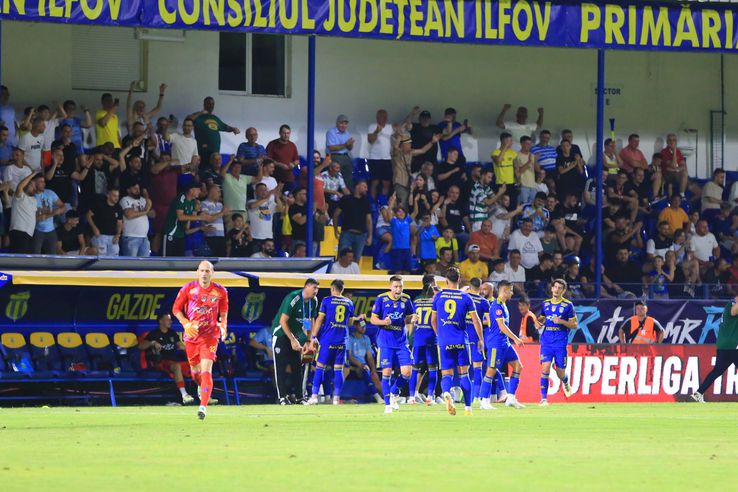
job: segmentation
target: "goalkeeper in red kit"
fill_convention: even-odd
[[[214,267],[209,261],[202,261],[198,267],[197,274],[198,280],[189,283],[181,288],[173,305],[173,314],[180,322],[184,328],[185,333],[183,338],[192,375],[199,387],[201,404],[198,410],[198,416],[201,420],[205,418],[213,388],[212,367],[215,360],[219,340],[227,335],[228,293],[224,287],[212,281]]]

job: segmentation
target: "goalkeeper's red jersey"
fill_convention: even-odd
[[[228,313],[228,293],[224,287],[212,281],[207,289],[201,287],[197,280],[184,285],[180,290],[173,305],[173,312],[183,311],[188,320],[196,322],[199,329],[198,334],[192,339],[185,334],[183,338],[187,343],[201,339],[215,338],[219,339],[220,331],[217,325],[220,313]]]

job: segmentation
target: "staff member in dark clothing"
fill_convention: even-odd
[[[172,321],[169,312],[161,312],[157,318],[158,327],[150,331],[145,338],[139,344],[139,349],[145,351],[151,368],[170,374],[173,378],[182,398],[182,403],[186,405],[194,402],[194,398],[186,392],[182,368],[183,364],[188,377],[190,375],[189,366],[184,355],[185,347],[178,334],[171,329]],[[210,404],[214,403],[211,398]]]
[[[692,399],[701,403],[705,403],[704,394],[717,378],[721,376],[730,366],[734,364],[738,367],[738,295],[734,300],[724,308],[722,321],[719,327],[716,344],[716,361],[713,369],[706,377],[695,393],[691,395]]]
[[[308,340],[307,336],[318,313],[318,304],[317,295],[319,287],[319,283],[316,279],[308,278],[305,283],[303,288],[290,292],[284,299],[273,321],[273,332],[272,345],[274,360],[275,377],[279,402],[282,406],[302,402],[304,398],[305,384],[303,380],[303,370],[302,357],[304,346]]]

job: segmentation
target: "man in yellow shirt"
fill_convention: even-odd
[[[95,118],[96,124],[95,128],[96,134],[96,145],[99,146],[109,142],[117,149],[121,147],[121,142],[117,112],[119,107],[119,101],[116,97],[115,101],[110,93],[104,93],[101,98],[102,108],[97,110]]]
[[[489,275],[489,270],[488,265],[479,259],[480,251],[480,247],[474,243],[468,246],[467,254],[468,258],[459,264],[459,268],[462,278],[465,282],[469,282],[473,278],[479,278],[486,279]]]
[[[685,230],[685,232],[689,232],[689,219],[687,214],[681,207],[681,195],[677,192],[672,195],[668,207],[667,207],[661,211],[658,217],[658,222],[665,221],[669,223],[672,234],[681,229]]]
[[[497,186],[504,184],[509,186],[515,184],[514,161],[518,154],[512,148],[512,135],[506,132],[501,134],[500,139],[501,143],[500,147],[494,150],[491,155],[493,163],[495,178]]]

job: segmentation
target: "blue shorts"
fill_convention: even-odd
[[[320,345],[317,356],[317,362],[325,366],[339,366],[337,365],[346,366],[347,364],[347,359],[345,347],[345,344],[337,344],[326,346]]]
[[[554,361],[556,368],[565,369],[567,366],[567,346],[554,346],[546,344],[540,344],[540,361],[541,363]]]
[[[485,358],[483,353],[479,351],[477,342],[473,342],[468,344],[470,354],[471,362],[475,363],[484,362]]]
[[[494,367],[499,370],[503,369],[510,362],[518,361],[519,357],[514,347],[507,345],[503,346],[494,346],[488,349],[488,365]]]
[[[434,344],[432,345],[424,345],[413,347],[412,355],[414,364],[418,367],[424,363],[430,368],[437,368],[438,364],[438,346]]]
[[[381,369],[393,368],[396,365],[401,367],[406,366],[410,366],[413,364],[412,360],[412,356],[408,347],[404,346],[403,347],[397,348],[380,347],[378,353],[379,360]]]
[[[468,347],[465,343],[460,344],[451,344],[439,346],[440,350],[440,356],[441,370],[450,370],[458,367],[469,366],[470,362]]]

